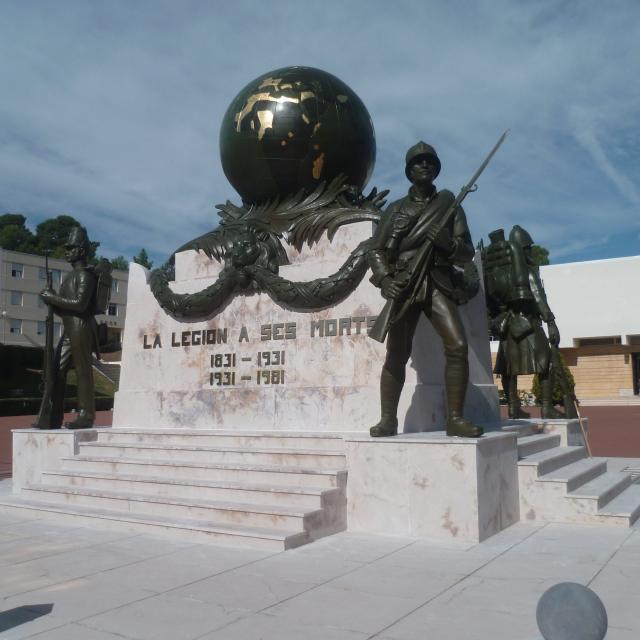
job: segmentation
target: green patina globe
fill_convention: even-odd
[[[360,98],[340,79],[319,69],[294,66],[271,71],[250,82],[232,101],[223,118],[220,134],[221,161],[226,176],[246,204],[261,203],[293,194],[303,188],[309,193],[322,181],[328,182],[341,173],[345,173],[347,183],[363,189],[374,168],[376,151],[374,129],[369,113]]]

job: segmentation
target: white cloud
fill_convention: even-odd
[[[513,131],[480,181],[480,190],[465,202],[476,239],[497,227],[521,223],[552,249],[552,257],[588,255],[588,248],[624,230],[638,230],[640,87],[636,79],[640,57],[640,5],[633,0],[611,3],[558,3],[545,1],[435,2],[384,2],[266,3],[140,2],[132,3],[64,2],[3,2],[0,18],[0,177],[0,209],[25,212],[33,223],[64,210],[81,219],[102,242],[106,253],[132,255],[143,245],[159,260],[183,242],[211,228],[216,220],[214,204],[235,197],[222,172],[218,156],[218,127],[228,103],[242,86],[265,71],[294,63],[321,67],[343,79],[360,95],[372,115],[378,140],[378,160],[372,183],[392,190],[391,198],[401,197],[407,186],[402,165],[406,149],[420,138],[436,145],[444,164],[440,184],[456,190],[466,181],[506,127]]]

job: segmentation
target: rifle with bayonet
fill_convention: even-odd
[[[369,334],[370,337],[380,342],[384,342],[391,324],[401,319],[414,302],[418,293],[418,287],[412,287],[411,294],[407,297],[403,296],[387,300],[384,307],[378,316]],[[503,142],[510,130],[506,130],[495,145],[468,183],[464,185],[456,197],[435,227],[432,235],[434,239],[447,226],[461,204],[468,194],[477,190],[476,182]],[[417,276],[410,278],[414,282],[420,282],[426,277],[431,264],[434,251],[434,241],[426,241],[415,255],[409,272]]]
[[[54,367],[54,349],[53,342],[54,338],[53,333],[54,326],[53,309],[52,305],[47,305],[47,316],[45,324],[45,342],[42,374],[41,389],[43,395],[41,404],[37,419],[33,426],[40,428],[51,428],[58,425],[52,425],[53,413],[53,390],[55,374]],[[45,254],[45,263],[47,290],[53,290],[53,282],[52,273],[49,268],[48,261],[48,250]]]

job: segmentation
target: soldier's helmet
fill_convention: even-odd
[[[509,235],[509,242],[516,243],[523,247],[523,248],[530,247],[534,244],[533,240],[530,234],[524,229],[518,225],[514,225]]]
[[[72,228],[69,234],[65,247],[81,247],[88,251],[89,241],[85,227],[78,226]]]
[[[421,157],[427,156],[435,162],[436,168],[435,178],[440,173],[441,167],[441,163],[434,148],[430,145],[422,141],[420,141],[408,150],[406,156],[406,161],[405,174],[409,180],[409,170],[412,164]]]

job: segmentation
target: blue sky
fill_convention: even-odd
[[[512,132],[465,205],[475,242],[495,228],[520,224],[530,230],[536,241],[550,248],[553,263],[640,254],[640,3],[636,0],[585,1],[539,0],[429,1],[219,2],[160,1],[0,1],[0,212],[24,212],[32,228],[44,218],[68,212],[86,225],[106,256],[132,256],[144,245],[156,262],[163,261],[178,245],[216,226],[215,204],[229,199],[240,202],[223,175],[218,152],[218,131],[222,115],[235,94],[252,79],[272,69],[294,64],[318,67],[337,75],[357,92],[371,113],[377,136],[377,165],[369,185],[391,189],[394,200],[407,190],[402,161],[407,148],[421,138],[436,147],[444,165],[437,185],[456,191],[468,179],[504,129]]]

